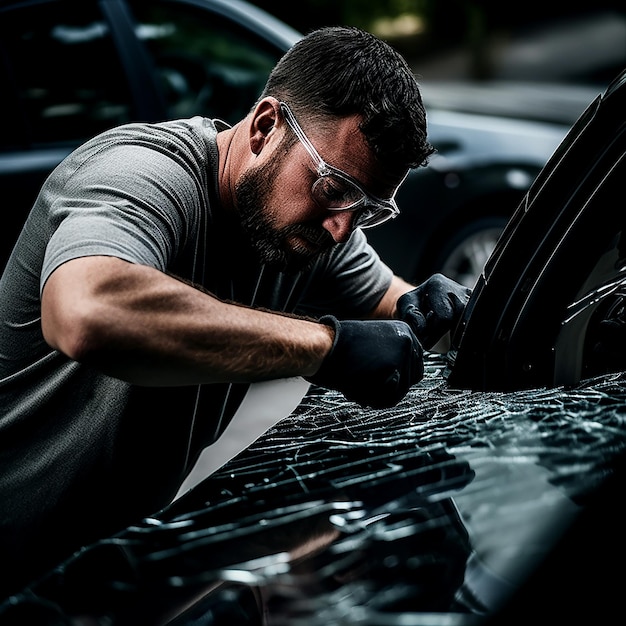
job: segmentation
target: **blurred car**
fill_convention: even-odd
[[[250,4],[233,0],[158,0],[150,3],[136,0],[64,0],[0,2],[0,79],[2,86],[0,114],[8,121],[0,143],[0,190],[4,209],[0,251],[2,266],[46,175],[78,144],[107,128],[133,121],[153,121],[204,114],[234,122],[243,117],[254,102],[278,58],[300,37],[299,33]]]
[[[239,0],[37,0],[0,0],[0,82],[3,91],[0,114],[7,122],[0,141],[0,192],[4,208],[0,250],[0,267],[4,264],[24,220],[47,174],[79,143],[110,127],[132,121],[151,121],[200,115],[238,122],[255,101],[273,64],[302,35],[254,6]],[[411,281],[418,281],[437,270],[472,286],[504,226],[525,191],[584,107],[598,92],[576,88],[525,90],[525,95],[508,85],[495,89],[424,85],[424,96],[429,112],[429,135],[438,152],[429,167],[412,171],[398,195],[401,217],[367,233],[371,241],[395,272]]]
[[[610,624],[623,612],[622,567],[626,552],[621,510],[626,477],[626,274],[625,219],[619,208],[626,167],[626,70],[589,105],[532,184],[503,233],[476,285],[447,355],[426,354],[425,376],[396,407],[380,410],[361,408],[334,391],[311,387],[293,412],[169,505],[115,535],[85,547],[22,592],[0,604],[0,623],[76,626],[87,624],[166,626],[349,626],[508,626],[512,624]],[[252,420],[264,407],[253,404]]]
[[[478,84],[428,82],[421,85],[428,114],[428,131],[430,140],[437,149],[428,167],[413,170],[396,196],[402,213],[396,219],[368,232],[368,238],[384,259],[399,275],[417,284],[435,272],[441,272],[470,287],[474,285],[507,222],[532,182],[572,125],[601,88],[581,85],[538,86],[526,83],[513,84],[505,82]]]

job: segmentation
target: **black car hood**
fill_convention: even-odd
[[[623,534],[613,528],[621,516],[597,514],[598,488],[619,475],[616,466],[626,439],[626,375],[607,375],[576,387],[493,393],[451,390],[442,374],[446,364],[441,357],[429,356],[424,380],[392,411],[367,410],[345,401],[339,393],[312,388],[295,410],[229,463],[163,510],[107,540],[88,546],[0,609],[0,623],[76,624],[69,620],[87,616],[101,624],[180,624],[195,615],[198,624],[365,624],[388,625],[508,623],[507,610],[524,599],[520,616],[568,619],[587,614],[602,622],[621,601],[611,563],[624,557]],[[529,590],[527,586],[550,574],[550,587]],[[602,506],[619,507],[614,491],[600,500]],[[566,542],[565,559],[556,557],[560,542]],[[258,622],[257,606],[262,605],[267,622]]]

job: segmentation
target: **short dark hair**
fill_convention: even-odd
[[[425,165],[434,149],[427,139],[426,113],[418,83],[408,63],[393,47],[370,33],[354,27],[333,26],[313,30],[294,45],[278,62],[269,77],[261,97],[272,96],[289,104],[298,119],[309,120],[358,114],[362,116],[360,128],[377,159],[387,167],[407,169]]]

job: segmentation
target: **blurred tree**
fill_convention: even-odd
[[[279,0],[252,0],[252,3],[268,11],[302,32],[306,32],[317,27],[337,24],[357,26],[369,30],[375,21],[384,18],[394,18],[404,14],[421,15],[432,2],[432,0],[308,0],[296,3],[285,3]]]
[[[514,34],[526,28],[604,10],[626,15],[626,3],[622,0],[595,0],[593,6],[572,4],[563,7],[537,0],[528,0],[522,4],[513,5],[494,0],[301,0],[296,3],[285,3],[280,0],[249,0],[254,4],[270,12],[303,33],[318,27],[337,24],[357,26],[376,34],[393,45],[412,62],[418,64],[425,59],[450,50],[465,51],[465,77],[483,81],[492,77],[499,48]]]

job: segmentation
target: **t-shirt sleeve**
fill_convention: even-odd
[[[50,274],[61,264],[73,258],[97,255],[114,256],[130,262],[151,266],[163,271],[188,237],[193,214],[198,212],[197,186],[193,176],[183,164],[156,150],[139,145],[120,145],[108,147],[89,156],[55,189],[48,190],[56,197],[51,208],[52,235],[48,244],[43,266],[41,284],[42,288]]]
[[[356,229],[348,242],[337,247],[322,261],[317,266],[308,288],[306,297],[301,304],[300,313],[317,317],[326,314],[332,314],[342,319],[366,317],[378,304],[389,287],[393,276],[392,270],[383,262],[377,253],[371,246],[362,230]]]

